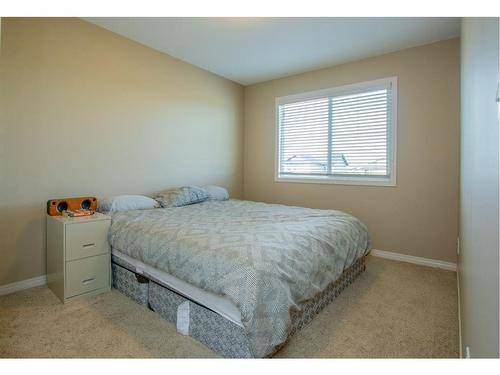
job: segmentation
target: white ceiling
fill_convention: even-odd
[[[85,20],[155,49],[239,83],[246,85],[356,60],[433,42],[459,36],[460,30],[460,18],[83,18]]]

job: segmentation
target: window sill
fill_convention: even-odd
[[[395,176],[389,179],[385,178],[361,177],[353,177],[349,178],[339,177],[335,177],[327,176],[329,177],[316,176],[312,177],[308,176],[275,176],[275,182],[296,183],[326,184],[354,185],[367,186],[379,186],[396,187],[396,181]]]

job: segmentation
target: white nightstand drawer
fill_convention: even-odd
[[[47,283],[49,287],[61,301],[66,302],[85,295],[101,293],[110,289],[111,273],[110,261],[111,255],[107,237],[111,222],[111,217],[97,212],[90,216],[77,218],[62,216],[53,216],[47,215]]]
[[[104,254],[109,253],[110,248],[107,240],[107,236],[110,224],[111,223],[107,220],[99,221],[83,222],[67,225],[66,226],[66,260],[70,260],[79,259],[100,254]]]
[[[104,288],[110,285],[110,259],[109,255],[100,255],[93,257],[66,262],[66,277],[65,284],[67,297],[75,296],[98,289]]]

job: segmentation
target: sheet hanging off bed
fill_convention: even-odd
[[[229,298],[241,311],[242,322],[248,335],[254,357],[264,357],[286,340],[290,329],[290,311],[299,310],[303,303],[324,289],[360,257],[366,254],[370,247],[370,238],[365,226],[357,219],[347,214],[332,210],[321,210],[236,200],[223,201],[210,201],[182,207],[134,211],[118,212],[113,214],[109,237],[110,244],[115,249],[156,268],[203,289]]]

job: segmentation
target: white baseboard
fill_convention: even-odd
[[[0,287],[0,296],[9,294],[34,287],[44,285],[47,283],[46,275],[45,275],[17,282],[1,286]]]
[[[413,256],[397,253],[380,250],[372,249],[370,253],[373,256],[392,260],[406,262],[425,266],[443,269],[457,272],[457,267],[456,263],[449,262],[431,259]]]
[[[453,271],[457,271],[457,265],[454,263],[431,259],[412,256],[391,252],[380,250],[372,249],[370,254],[376,257],[405,262],[448,270]],[[9,294],[34,287],[47,284],[46,275],[37,277],[1,286],[0,287],[0,296]]]

